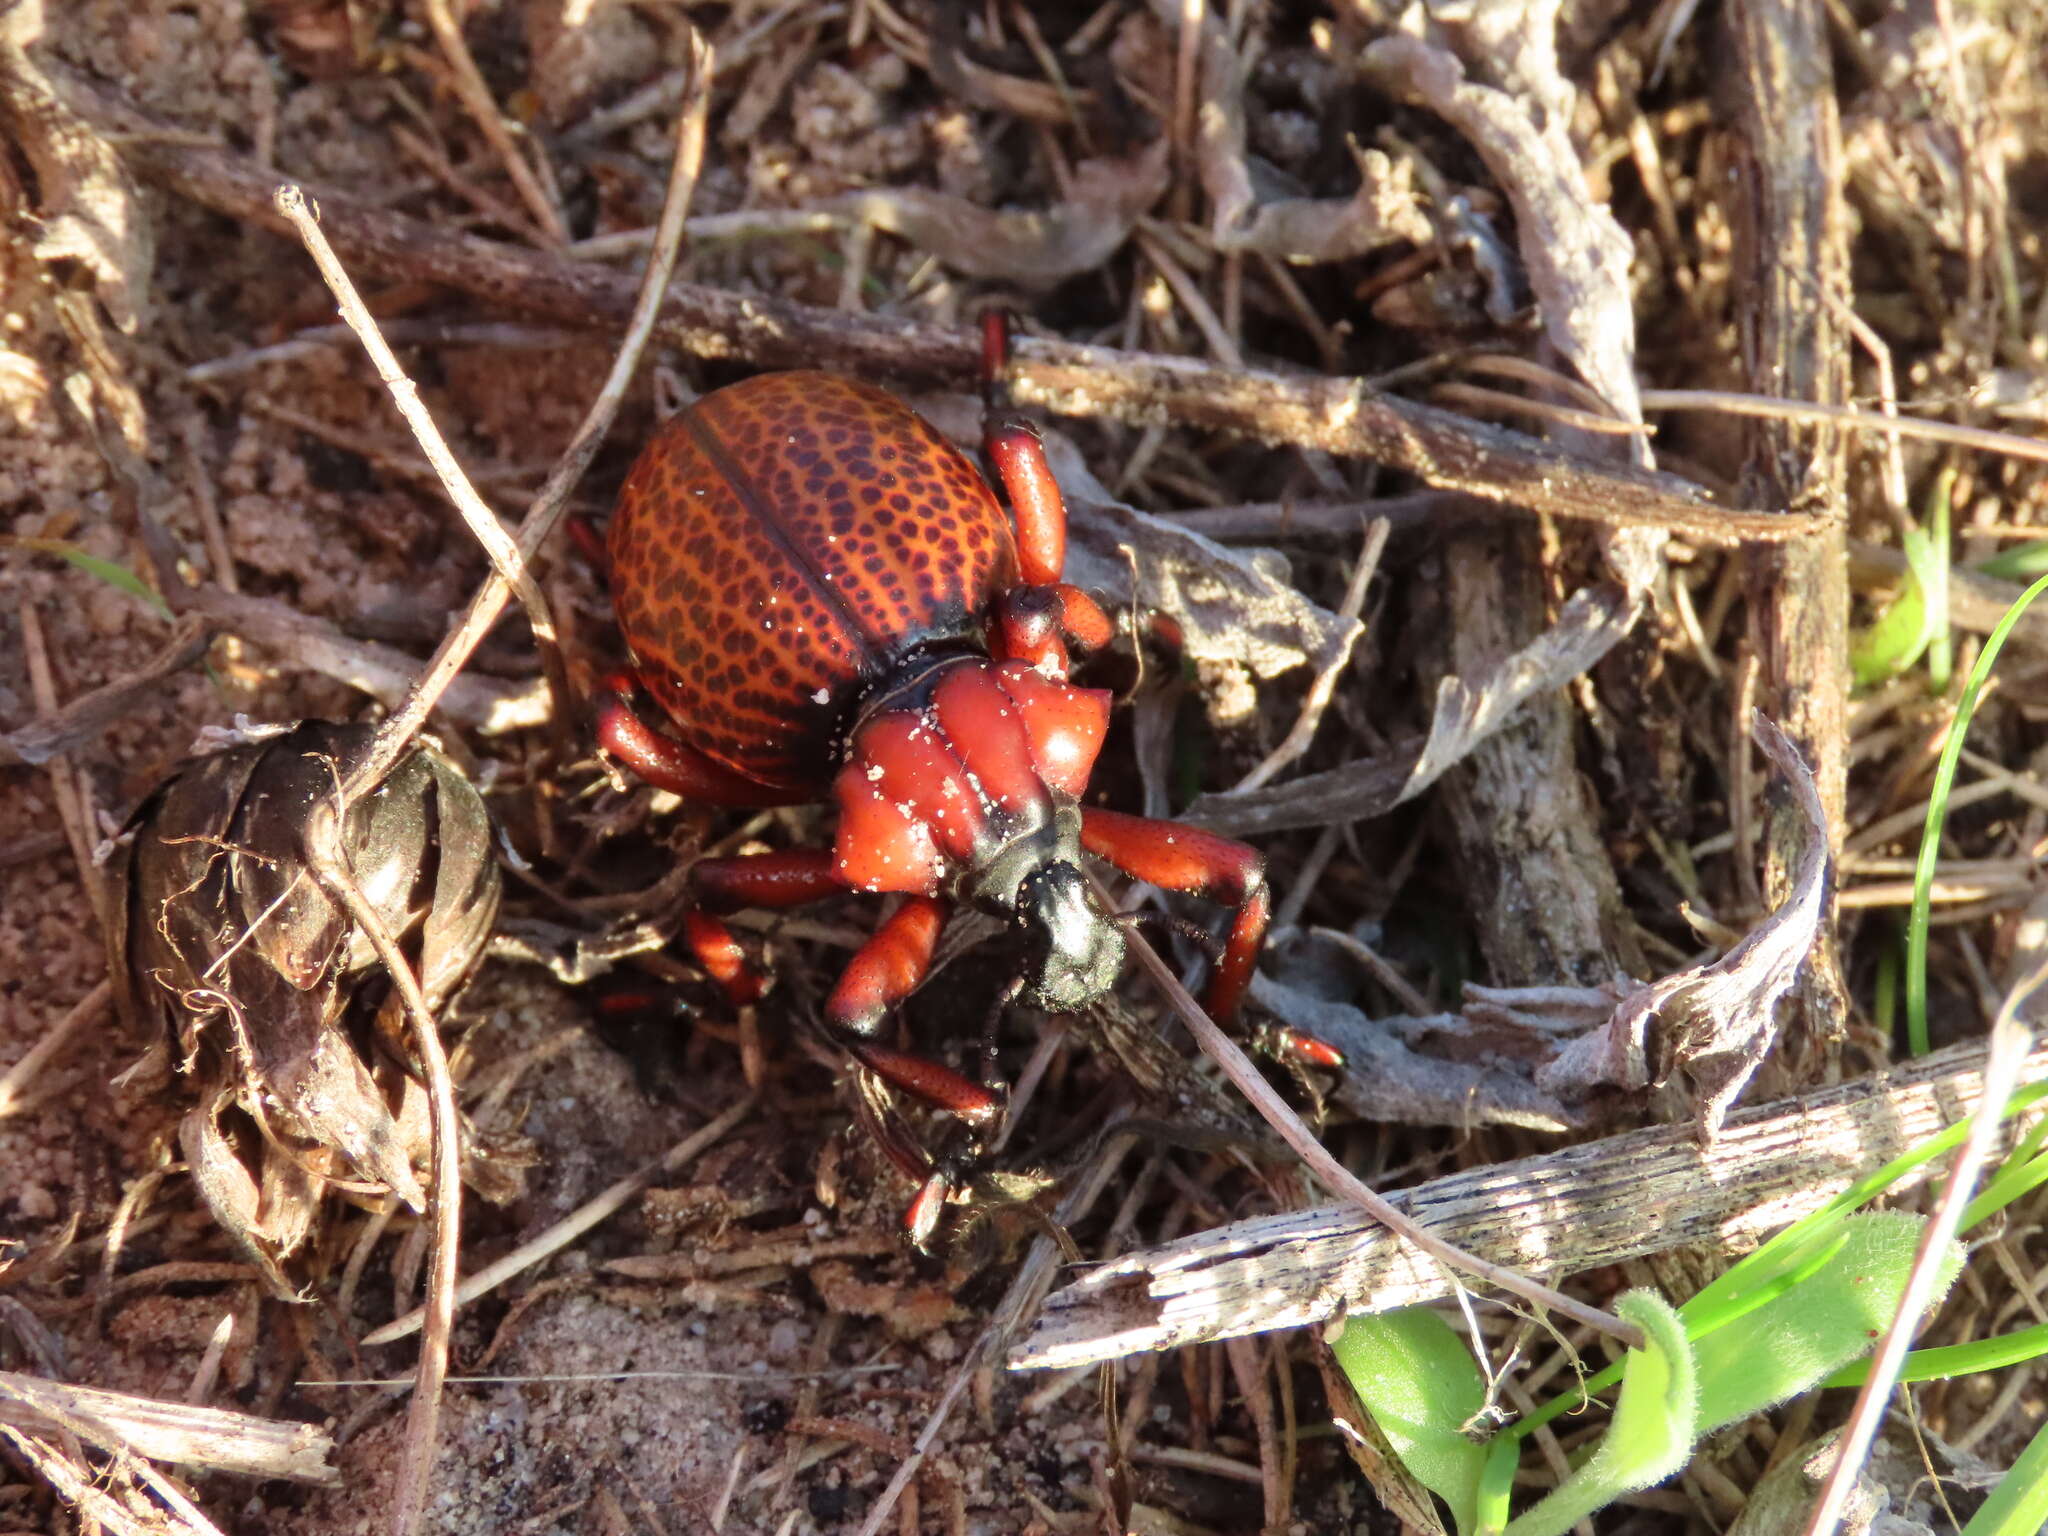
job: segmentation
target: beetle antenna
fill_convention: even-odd
[[[1127,931],[1136,931],[1147,925],[1158,927],[1187,939],[1201,949],[1212,962],[1219,960],[1224,949],[1221,943],[1210,931],[1188,919],[1158,909],[1133,912],[1115,912],[1104,915],[1112,924]]]

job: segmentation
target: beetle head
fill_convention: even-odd
[[[1056,1012],[1074,1012],[1110,991],[1123,960],[1124,944],[1121,932],[1091,905],[1081,873],[1072,863],[1061,861],[1044,865],[1027,875],[1017,889],[1017,911],[1027,927],[1030,947],[1026,973],[1026,998],[1035,1006]]]

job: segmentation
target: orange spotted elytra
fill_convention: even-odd
[[[613,603],[634,666],[598,710],[600,744],[646,781],[702,803],[759,807],[833,799],[840,814],[834,847],[701,860],[694,868],[686,941],[737,1002],[751,1001],[760,985],[718,912],[789,907],[851,889],[905,897],[848,965],[824,1008],[827,1027],[865,1070],[985,1131],[1001,1116],[1000,1092],[884,1040],[887,1012],[923,981],[948,914],[964,903],[1022,926],[1030,952],[1022,995],[1054,1012],[1081,1009],[1113,986],[1124,953],[1121,927],[1094,904],[1080,869],[1083,849],[1146,882],[1233,905],[1235,920],[1206,992],[1208,1010],[1226,1021],[1240,1006],[1269,917],[1262,859],[1251,847],[1195,828],[1081,805],[1108,723],[1111,694],[1067,682],[1069,648],[1107,644],[1112,626],[1096,600],[1062,580],[1067,512],[1034,430],[991,410],[984,448],[1012,507],[1008,518],[973,464],[900,400],[876,388],[820,372],[765,374],[708,394],[665,424],[642,452],[623,485],[607,536]],[[885,1136],[889,1154],[923,1187],[908,1221],[919,1240],[929,1235],[950,1184],[918,1148]],[[993,408],[1009,347],[1005,320],[993,315],[984,331],[985,371]],[[626,701],[632,683],[658,703],[668,728],[650,726]]]

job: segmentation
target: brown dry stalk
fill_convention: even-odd
[[[307,819],[305,842],[309,866],[330,897],[345,906],[358,929],[367,937],[391,979],[409,1025],[418,1068],[427,1086],[432,1156],[429,1189],[433,1219],[428,1289],[428,1318],[407,1425],[403,1457],[391,1514],[392,1536],[411,1536],[425,1508],[452,1332],[462,1189],[458,1119],[447,1059],[432,1012],[413,969],[377,909],[354,879],[342,838],[346,806],[340,793],[314,807]]]
[[[1820,526],[1810,515],[1739,513],[1714,506],[1697,487],[1675,476],[1589,461],[1517,433],[1380,393],[1366,380],[1226,369],[1194,360],[1026,337],[1019,340],[1010,377],[1017,402],[1064,414],[1110,417],[1143,425],[1163,423],[1374,460],[1436,484],[1521,510],[1619,526],[1666,527],[1712,544],[1798,539]],[[827,309],[685,283],[673,283],[658,333],[663,342],[700,356],[743,359],[763,367],[824,366],[855,374],[972,381],[980,372],[979,341],[957,328]],[[350,267],[392,280],[436,283],[505,309],[580,327],[610,330],[631,307],[631,279],[597,264],[445,231],[323,189],[308,189],[321,200],[334,249]],[[141,136],[134,153],[167,189],[235,218],[278,229],[283,219],[270,202],[276,178],[240,156],[163,140],[164,127],[98,88],[78,82],[77,101],[103,127]]]

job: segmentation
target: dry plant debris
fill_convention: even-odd
[[[809,1026],[863,919],[833,905],[743,930],[777,984],[738,1016],[663,946],[692,856],[817,841],[813,810],[728,819],[616,792],[592,764],[578,703],[620,658],[599,574],[553,529],[562,514],[598,516],[656,411],[759,367],[828,366],[906,391],[965,388],[984,310],[1020,317],[1014,399],[1059,417],[1047,446],[1075,513],[1073,570],[1129,627],[1098,680],[1130,698],[1094,791],[1259,842],[1277,912],[1254,1012],[1343,1049],[1346,1069],[1272,1069],[1347,1168],[1600,1309],[1616,1266],[1675,1293],[1971,1098],[1974,1041],[2043,951],[2043,618],[2021,621],[1975,725],[1934,881],[1933,1056],[1907,1064],[1887,1002],[1932,768],[1971,649],[2040,567],[2048,268],[2048,21],[2018,0],[1975,6],[1272,3],[623,3],[16,1],[0,10],[0,1460],[0,1528],[339,1533],[422,1492],[433,1529],[770,1530],[1352,1529],[1374,1516],[1330,1440],[1315,1352],[1277,1328],[1448,1290],[1354,1212],[1317,1211],[1315,1183],[1177,1034],[1139,973],[1101,1018],[1009,1020],[995,1047],[1022,1080],[999,1174],[1046,1198],[966,1225],[944,1262],[919,1263],[887,1239],[902,1192],[850,1127],[858,1112]],[[376,752],[394,755],[432,708],[444,748],[501,826],[506,931],[562,972],[614,968],[600,993],[489,960],[461,996],[499,865],[466,843],[464,927],[425,968],[472,1148],[532,1146],[526,1186],[466,1212],[441,1453],[426,1477],[384,1378],[408,1377],[427,1255],[425,1122],[395,1015],[343,1016],[338,973],[262,942],[292,858],[226,785],[151,881],[243,903],[223,974],[240,1025],[157,998],[144,1028],[107,1021],[108,987],[186,920],[107,900],[103,847],[204,726],[397,714]],[[2038,1383],[2016,1375],[1912,1387],[1924,1454],[1902,1438],[1858,1486],[1929,1529],[1966,1512],[2041,1417]],[[1789,1529],[1813,1507],[1827,1398],[1721,1437],[1638,1515],[1670,1529]],[[482,495],[458,521],[272,201],[283,180],[304,184],[420,403]],[[1848,695],[1848,637],[1918,579],[1905,551],[1945,497],[1954,664]],[[2040,1321],[2041,1195],[2016,1205],[1921,1342],[1955,1342]],[[911,1034],[971,1070],[1009,958],[959,950],[908,1010]],[[1196,909],[1133,890],[1134,922],[1192,966]],[[191,1063],[198,1099],[109,1082],[152,1043]],[[625,345],[649,249],[676,255],[676,273]],[[1504,1310],[1477,1307],[1492,1364],[1528,1354]],[[1113,1428],[1082,1362],[1124,1349]],[[189,941],[147,962],[190,993],[206,968]],[[971,440],[973,403],[927,392],[920,408]],[[1102,1261],[1031,1324],[1061,1262]],[[701,169],[676,138],[697,93]],[[308,904],[330,958],[342,920]],[[1630,1203],[1654,1176],[1670,1219]]]
[[[427,1095],[383,988],[367,998],[363,984],[377,977],[377,959],[358,928],[318,885],[300,849],[311,809],[335,798],[371,746],[373,726],[337,727],[314,722],[229,740],[177,770],[137,811],[119,841],[112,871],[121,897],[109,936],[109,964],[124,1018],[161,1070],[165,1054],[191,1107],[179,1124],[178,1146],[211,1210],[281,1296],[297,1299],[301,1289],[284,1267],[311,1235],[330,1187],[424,1211],[427,1199],[416,1169],[428,1165]],[[344,818],[343,854],[389,929],[408,944],[430,1010],[437,1012],[475,970],[497,916],[501,885],[488,809],[458,768],[432,747],[420,747]],[[519,1195],[523,1157],[471,1135],[464,1176],[500,1205]]]

